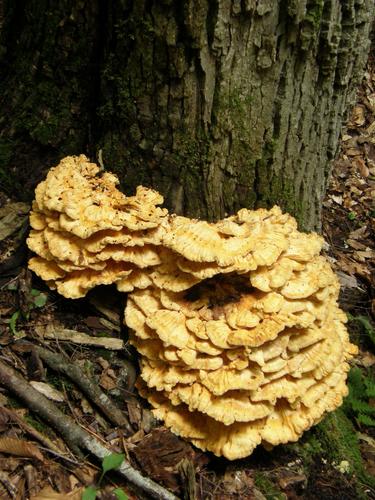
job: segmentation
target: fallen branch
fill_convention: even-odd
[[[111,454],[111,451],[102,445],[96,438],[92,436],[76,424],[70,417],[63,414],[56,406],[44,396],[34,389],[24,378],[8,365],[0,360],[0,384],[14,393],[29,406],[29,408],[52,425],[64,438],[70,447],[75,453],[80,454],[80,449],[84,449],[89,451],[98,458],[102,460],[106,456]],[[141,489],[152,498],[163,500],[178,500],[176,496],[150,479],[143,476],[125,460],[117,470],[118,472],[134,485]]]
[[[53,339],[63,341],[68,341],[75,344],[92,345],[111,350],[122,350],[124,347],[124,342],[122,339],[107,337],[96,337],[80,332],[73,330],[56,327],[52,325],[44,326],[40,325],[35,327],[35,332],[43,339]]]
[[[37,346],[33,347],[37,353],[48,365],[52,369],[64,374],[74,382],[82,391],[107,417],[114,424],[124,428],[128,434],[133,434],[133,430],[127,418],[121,411],[100,388],[89,379],[77,365],[73,365],[68,361],[64,359],[62,355],[50,351],[44,348]]]

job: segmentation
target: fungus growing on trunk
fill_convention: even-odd
[[[38,255],[30,260],[29,267],[62,295],[69,298],[83,297],[91,288],[100,284],[119,283],[120,291],[129,291],[136,287],[148,286],[149,280],[144,276],[143,269],[161,264],[158,251],[167,218],[167,210],[155,206],[163,202],[162,196],[150,189],[139,187],[135,196],[127,197],[116,188],[118,181],[114,175],[106,172],[99,176],[99,167],[89,162],[84,155],[64,158],[58,166],[50,170],[46,179],[37,186],[30,219],[32,229],[27,242],[30,249]]]
[[[258,444],[273,445],[297,440],[303,432],[340,405],[347,392],[345,383],[349,360],[356,352],[356,347],[350,344],[345,326],[345,316],[338,306],[338,282],[327,261],[319,255],[323,239],[318,235],[300,233],[293,218],[276,207],[253,211],[245,209],[215,224],[168,214],[155,206],[163,201],[155,191],[140,187],[134,197],[126,197],[117,190],[115,177],[107,172],[98,178],[98,168],[81,156],[64,159],[38,187],[30,219],[33,229],[28,240],[29,246],[38,256],[31,259],[30,267],[60,293],[71,298],[82,296],[96,284],[116,283],[119,290],[129,292],[124,319],[130,331],[130,341],[139,352],[141,373],[137,386],[140,394],[148,400],[156,417],[161,419],[175,433],[189,440],[198,447],[231,460],[249,455]]]

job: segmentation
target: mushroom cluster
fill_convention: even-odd
[[[134,291],[128,298],[125,319],[131,331],[131,341],[141,355],[141,373],[138,389],[154,408],[154,413],[175,433],[188,439],[199,448],[230,459],[248,456],[258,444],[273,445],[297,440],[304,431],[319,421],[324,414],[340,405],[346,392],[345,380],[349,366],[347,362],[355,352],[355,347],[350,344],[344,324],[345,316],[337,307],[338,283],[327,261],[319,255],[323,239],[315,234],[302,234],[297,231],[295,220],[275,207],[271,210],[241,211],[236,215],[215,224],[176,217],[171,220],[170,229],[163,239],[164,246],[175,252],[174,260],[169,262],[169,267],[175,266],[172,285],[167,281],[161,286]],[[201,281],[191,287],[181,288],[188,282],[185,273]]]
[[[66,297],[79,297],[95,284],[115,282],[119,290],[129,292],[124,319],[130,330],[130,341],[140,353],[140,376],[137,384],[139,392],[152,405],[155,416],[175,433],[189,440],[199,448],[231,460],[248,456],[259,443],[268,446],[297,440],[303,432],[319,421],[325,413],[338,407],[348,391],[345,384],[349,360],[357,350],[349,341],[345,326],[345,314],[337,307],[338,282],[327,261],[319,255],[323,241],[319,235],[299,233],[294,219],[277,208],[242,211],[215,224],[167,214],[165,210],[155,207],[163,200],[156,192],[140,187],[134,197],[126,197],[117,190],[115,176],[106,173],[98,177],[98,169],[82,157],[65,160],[48,174],[47,180],[38,186],[31,221],[33,229],[28,244],[39,256],[31,259],[30,267]]]
[[[38,255],[29,261],[29,267],[51,287],[67,298],[81,298],[92,288],[98,285],[116,283],[120,291],[130,291],[136,286],[140,288],[147,286],[151,283],[143,270],[161,263],[158,248],[164,228],[163,221],[167,221],[167,210],[156,207],[163,202],[162,196],[155,191],[139,186],[135,196],[127,197],[117,189],[118,180],[116,176],[106,172],[99,176],[99,167],[89,161],[83,154],[78,157],[67,157],[60,162],[58,166],[50,170],[45,181],[41,182],[37,187],[30,217],[31,232],[27,241],[29,248]]]

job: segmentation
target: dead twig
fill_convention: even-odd
[[[39,393],[20,375],[12,368],[0,360],[0,384],[14,393],[24,402],[28,405],[31,410],[50,423],[64,438],[74,452],[80,454],[81,449],[87,450],[101,460],[106,456],[110,455],[111,451],[100,443],[97,439],[91,436],[77,425],[71,418],[65,415],[50,401],[46,397]],[[134,485],[141,489],[152,498],[163,500],[178,500],[176,496],[150,479],[143,476],[125,460],[117,470],[118,472]]]
[[[42,360],[45,361],[50,368],[64,374],[76,384],[82,391],[103,413],[109,420],[116,425],[124,428],[128,434],[133,434],[133,430],[128,420],[124,414],[97,385],[90,380],[77,365],[73,365],[72,363],[65,359],[60,354],[54,353],[42,347],[35,346],[35,350]]]
[[[123,339],[103,337],[94,337],[85,333],[58,327],[51,325],[44,327],[40,325],[35,327],[35,331],[40,338],[67,341],[74,344],[92,345],[111,350],[122,350],[124,347],[124,343]]]

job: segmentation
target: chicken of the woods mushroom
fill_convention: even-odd
[[[157,207],[164,201],[160,193],[138,186],[135,196],[127,197],[117,189],[118,180],[113,174],[100,172],[98,167],[82,156],[64,158],[37,187],[30,219],[32,229],[28,241],[29,248],[37,255],[29,261],[30,268],[63,296],[70,298],[82,297],[95,285],[115,283],[120,291],[128,292],[125,319],[131,342],[140,354],[140,375],[137,385],[139,392],[152,405],[154,415],[175,433],[188,440],[201,449],[232,460],[250,455],[258,444],[269,446],[296,440],[328,412],[338,408],[347,392],[346,381],[350,358],[356,353],[356,347],[350,344],[345,326],[346,317],[337,304],[339,288],[337,279],[325,258],[320,255],[323,240],[319,235],[298,232],[295,220],[278,208],[241,211],[215,224],[168,214],[166,209]]]

